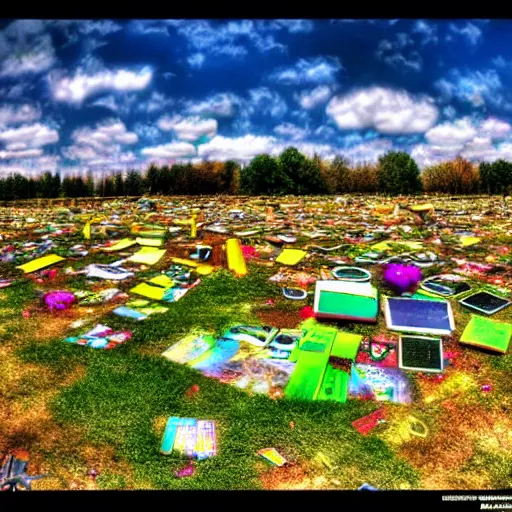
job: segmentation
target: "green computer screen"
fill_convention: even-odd
[[[318,307],[319,313],[349,317],[376,318],[378,311],[378,301],[372,298],[327,291],[321,291]]]

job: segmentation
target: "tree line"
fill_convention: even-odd
[[[20,174],[13,174],[0,179],[0,200],[30,199],[34,198],[138,196],[146,194],[153,195],[214,195],[218,194],[275,195],[291,194],[296,195],[360,193],[378,193],[392,195],[402,195],[420,193],[474,194],[478,193],[499,194],[509,193],[512,189],[512,163],[501,160],[491,163],[485,162],[475,165],[461,157],[426,168],[421,172],[413,158],[407,152],[391,151],[380,157],[377,163],[352,165],[344,158],[338,156],[330,162],[324,161],[317,154],[310,158],[299,152],[296,148],[290,147],[276,157],[269,155],[257,155],[248,165],[242,168],[234,161],[179,164],[159,167],[152,165],[143,173],[134,170],[106,176],[101,180],[95,181],[90,173],[87,177],[65,177],[62,181],[60,175],[47,172],[38,178],[27,178]]]

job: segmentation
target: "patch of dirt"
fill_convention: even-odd
[[[294,312],[274,309],[270,309],[266,310],[261,310],[255,311],[256,315],[264,324],[279,328],[290,329],[296,328],[303,321],[298,311]]]
[[[438,427],[438,431],[425,439],[414,439],[403,444],[400,448],[399,453],[424,476],[422,483],[422,488],[437,489],[471,489],[486,488],[489,484],[489,476],[483,472],[473,472],[470,478],[464,467],[474,454],[477,445],[487,451],[498,451],[503,454],[510,453],[512,446],[512,420],[501,413],[491,413],[482,406],[477,404],[456,404],[452,401],[445,401],[443,409],[436,420]]]

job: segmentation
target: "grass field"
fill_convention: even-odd
[[[350,425],[353,421],[377,409],[381,404],[369,401],[350,400],[346,403],[282,401],[250,394],[162,358],[161,353],[195,327],[219,332],[235,323],[254,324],[269,323],[278,327],[295,327],[300,321],[299,311],[305,303],[286,300],[268,279],[277,269],[250,263],[247,277],[237,278],[223,268],[201,279],[201,284],[175,303],[170,304],[168,312],[135,324],[109,314],[109,307],[75,307],[60,313],[32,310],[40,301],[36,294],[37,285],[29,280],[0,290],[0,452],[17,448],[28,449],[31,455],[30,474],[48,473],[52,476],[34,483],[34,489],[186,489],[190,490],[237,489],[356,489],[365,482],[381,489],[504,489],[512,487],[512,355],[495,355],[463,347],[457,341],[469,318],[469,313],[454,303],[457,332],[445,344],[445,349],[457,353],[442,380],[410,373],[415,400],[411,405],[385,404],[388,421],[365,438]],[[193,417],[216,420],[218,455],[197,464],[192,478],[176,478],[173,473],[184,464],[178,455],[162,456],[158,450],[168,416]],[[84,330],[70,325],[81,319],[89,325],[102,322],[115,329],[132,329],[133,339],[111,351],[94,350],[62,342],[65,337]],[[258,450],[273,446],[292,463],[282,468],[271,466],[257,455]],[[428,435],[424,439],[410,435],[407,420],[412,414],[428,426]],[[349,324],[345,329],[367,335],[386,331],[382,317],[376,326]],[[115,261],[92,253],[72,265],[76,268],[95,261]],[[512,306],[492,318],[512,322]],[[318,451],[329,458],[331,469],[317,461]],[[69,236],[69,245],[81,241],[80,232]],[[198,384],[199,392],[190,398],[186,391]],[[492,384],[491,393],[482,393],[483,384]],[[479,249],[484,256],[491,253],[488,246]],[[98,472],[96,479],[88,475],[91,468]],[[28,318],[22,314],[28,309],[32,311]],[[2,263],[2,271],[13,267]]]

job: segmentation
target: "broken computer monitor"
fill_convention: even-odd
[[[378,314],[378,290],[368,282],[360,283],[357,282],[326,280],[326,281],[316,281],[314,308],[315,318],[333,319],[376,323]]]
[[[444,368],[443,361],[443,350],[441,338],[435,338],[420,336],[409,336],[405,335],[400,337],[399,342],[399,367],[405,370],[423,372],[442,372]]]
[[[459,301],[463,305],[471,309],[487,315],[491,315],[503,309],[512,303],[511,301],[485,291],[481,291],[467,297]]]
[[[426,334],[449,335],[455,330],[453,312],[449,302],[438,300],[424,300],[393,297],[388,297],[385,302],[384,307],[387,327],[391,330],[405,332]]]

